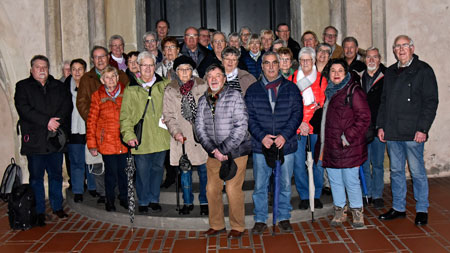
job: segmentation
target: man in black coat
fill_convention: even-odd
[[[406,202],[406,189],[405,164],[408,160],[408,163],[413,183],[414,195],[416,202],[416,215],[415,222],[417,226],[427,224],[428,216],[428,181],[423,157],[424,145],[428,137],[428,133],[434,120],[438,104],[438,90],[436,78],[432,68],[427,63],[420,61],[418,56],[414,54],[414,45],[412,39],[405,35],[400,35],[394,40],[393,50],[398,62],[390,66],[385,73],[385,84],[381,99],[381,103],[377,119],[378,135],[381,141],[387,141],[387,145],[391,163],[391,185],[393,197],[393,208],[378,217],[384,221],[406,216],[405,208]]]
[[[281,39],[287,43],[287,47],[290,48],[293,54],[295,60],[297,58],[301,48],[299,43],[293,39],[292,38],[290,35],[290,30],[289,26],[285,23],[281,23],[277,25],[277,29],[275,33],[277,37]]]
[[[198,71],[199,77],[203,78],[204,75],[207,68],[214,62],[214,58],[212,52],[200,44],[198,43],[199,37],[198,30],[194,27],[189,27],[185,29],[184,38],[184,42],[181,46],[181,50],[180,53],[193,59],[197,66],[196,70]]]
[[[21,154],[27,156],[30,177],[29,181],[34,191],[36,200],[36,209],[38,216],[37,224],[40,226],[45,226],[45,202],[44,179],[44,172],[47,170],[49,186],[49,200],[54,213],[61,219],[68,216],[63,210],[62,204],[63,200],[62,191],[62,172],[63,152],[70,129],[69,123],[73,106],[69,89],[59,81],[53,78],[49,73],[49,63],[48,58],[42,55],[35,55],[31,61],[31,74],[29,78],[19,81],[16,85],[15,100],[15,104],[19,117],[19,122],[22,136],[21,140]]]

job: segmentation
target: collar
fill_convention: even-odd
[[[399,68],[405,67],[409,67],[411,64],[414,58],[414,55],[407,63],[402,65],[400,61],[398,61],[397,66]]]

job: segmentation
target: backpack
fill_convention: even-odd
[[[12,229],[16,229],[27,230],[35,226],[37,221],[37,216],[35,206],[36,205],[34,192],[30,184],[23,184],[15,188],[14,188],[9,196],[8,207],[8,214],[10,226]]]
[[[14,158],[11,158],[11,163],[6,169],[4,173],[2,181],[0,187],[0,198],[5,202],[7,202],[10,194],[13,189],[21,185],[22,183],[22,172],[21,167],[16,164]]]

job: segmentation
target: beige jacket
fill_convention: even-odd
[[[170,164],[173,166],[179,166],[179,160],[182,154],[182,144],[173,138],[178,133],[182,133],[185,138],[186,136],[185,146],[186,152],[191,163],[194,166],[205,164],[208,158],[206,151],[202,148],[201,144],[195,142],[193,134],[193,126],[186,120],[185,120],[181,114],[181,100],[182,96],[179,89],[180,87],[178,83],[174,80],[169,83],[165,90],[163,102],[163,114],[165,123],[171,136],[170,145]],[[206,83],[201,78],[194,77],[194,85],[191,91],[197,104],[200,97],[204,94],[208,87]]]
[[[245,95],[246,91],[250,85],[256,82],[257,81],[255,77],[251,74],[248,72],[244,70],[238,69],[238,76],[240,85],[242,90],[242,94]]]

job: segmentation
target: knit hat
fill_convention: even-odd
[[[175,70],[176,72],[177,67],[184,64],[187,64],[191,65],[192,69],[195,69],[196,67],[196,63],[192,60],[193,59],[184,55],[182,55],[175,59],[175,60],[173,64],[173,70]]]

